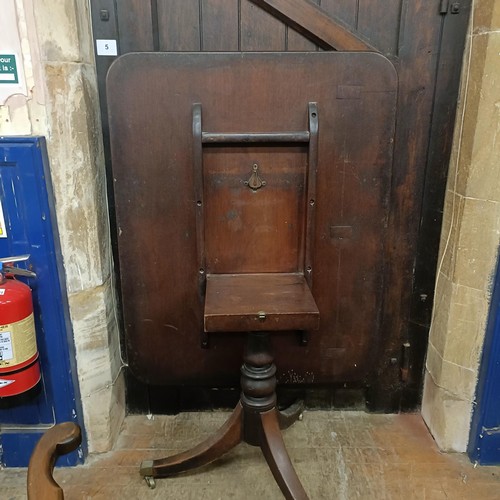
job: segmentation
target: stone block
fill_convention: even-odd
[[[430,340],[427,350],[426,361],[425,366],[427,371],[438,384],[441,377],[443,366],[443,358],[441,353],[436,349]]]
[[[462,220],[456,222],[460,224],[458,246],[456,250],[456,260],[453,279],[455,283],[468,287],[489,292],[491,288],[492,275],[495,269],[500,241],[500,203],[478,199],[465,198]]]
[[[473,29],[475,33],[481,33],[493,31],[500,29],[500,3],[496,0],[481,0],[476,2],[474,12],[474,24]]]
[[[438,260],[438,272],[441,273],[449,279],[453,277],[455,268],[456,258],[460,227],[459,223],[463,215],[464,197],[449,190],[446,193],[443,217],[443,223],[440,238],[440,252]],[[436,294],[437,298],[440,295]]]
[[[113,443],[125,412],[123,377],[121,370],[120,346],[118,324],[115,314],[116,305],[110,280],[104,286],[69,295],[69,302],[74,334],[79,383],[82,400],[83,411],[90,451],[101,452],[109,450]]]
[[[430,374],[426,372],[425,376],[422,406],[422,415],[437,444],[442,451],[451,452],[465,452],[467,447],[471,417],[472,405],[471,401],[467,401],[459,398],[440,387],[436,384]]]
[[[36,15],[36,23],[38,35],[40,42],[40,54],[42,61],[55,62],[81,62],[82,58],[79,39],[79,28],[81,28],[78,17],[78,12],[74,5],[77,3],[85,4],[87,2],[72,2],[65,0],[33,0],[33,9]]]
[[[47,105],[48,126],[49,130],[48,144],[49,156],[56,203],[56,210],[69,294],[102,285],[109,275],[111,267],[111,254],[105,180],[105,174],[99,112],[95,102],[98,102],[94,68],[81,64],[63,63],[45,64],[46,82],[48,98]]]
[[[500,202],[500,177],[497,172],[500,164],[500,95],[499,91],[500,85],[500,31],[475,37],[475,44],[481,44],[484,51],[485,67],[483,75],[477,75],[477,78],[481,78],[481,90],[479,96],[477,116],[473,138],[473,146],[465,196]]]
[[[487,41],[484,37],[474,36],[469,39],[464,58],[465,71],[462,72],[461,94],[461,100],[455,124],[454,147],[455,154],[452,158],[453,166],[450,170],[454,175],[448,179],[448,189],[454,190],[465,197],[474,147],[474,140],[478,118],[478,114],[482,82],[485,66]]]
[[[114,353],[120,346],[118,322],[114,313],[115,301],[111,288],[109,280],[104,286],[69,295],[69,301],[70,311],[73,327],[80,385],[82,395],[89,394],[95,390],[99,390],[105,385],[111,382],[119,368]]]
[[[474,371],[478,370],[489,309],[489,301],[485,292],[459,285],[454,285],[448,313],[449,320],[447,325],[448,333],[443,357],[449,362]]]
[[[448,312],[451,300],[452,290],[452,284],[449,278],[443,274],[439,274],[436,284],[434,306],[430,332],[429,335],[429,341],[441,356],[443,356],[445,351],[446,343],[449,332],[448,327]]]
[[[90,453],[103,453],[111,450],[118,436],[119,430],[125,417],[125,386],[123,373],[122,372],[113,383],[83,398],[85,421],[85,425]]]
[[[472,400],[475,392],[477,379],[477,362],[475,369],[468,368],[449,361],[442,357],[440,353],[435,349],[432,343],[429,343],[426,362],[426,369],[434,382],[449,394],[464,400]]]

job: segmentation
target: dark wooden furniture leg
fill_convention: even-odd
[[[286,429],[292,425],[298,420],[302,420],[302,415],[305,408],[304,400],[299,400],[290,406],[278,412],[278,418],[281,431],[282,430]]]
[[[64,500],[63,489],[56,483],[52,475],[55,462],[58,456],[69,453],[77,448],[81,443],[82,438],[80,427],[74,423],[70,422],[65,422],[54,426],[43,435],[37,444],[30,459],[28,470],[27,483],[27,490],[28,500]]]
[[[280,429],[279,420],[277,411],[274,409],[260,414],[262,430],[262,436],[260,446],[273,475],[281,490],[287,500],[307,500],[307,495],[295,471],[285,447]]]
[[[241,403],[238,403],[230,418],[226,422],[219,430],[218,432],[192,449],[163,459],[159,459],[151,461],[143,461],[140,470],[140,474],[146,478],[159,478],[166,477],[206,465],[210,463],[223,455],[240,443],[242,439],[243,413]],[[147,479],[148,483],[151,487],[154,483]]]
[[[254,446],[260,446],[272,472],[285,498],[291,500],[307,500],[307,496],[293,467],[285,447],[280,430],[280,414],[276,406],[276,369],[270,349],[268,332],[249,332],[247,340],[247,346],[244,357],[244,363],[241,369],[241,382],[242,392],[240,401],[231,416],[216,434],[191,450],[167,458],[142,462],[140,472],[151,488],[155,486],[154,479],[168,476],[206,465],[220,457],[242,441]],[[288,424],[294,416],[299,415],[297,411],[288,416]]]

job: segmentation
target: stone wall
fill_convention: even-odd
[[[435,305],[427,357],[422,413],[441,450],[465,451],[467,445],[486,324],[500,240],[500,2],[493,0],[476,0],[468,36],[468,47],[465,52],[460,101],[455,130],[454,144],[445,203],[438,274],[437,278]]]
[[[88,6],[87,2],[79,0],[1,0],[4,31],[0,30],[1,42],[13,44],[17,37],[26,91],[0,100],[0,135],[42,135],[47,138],[50,167],[55,196],[57,221],[60,235],[77,359],[78,373],[86,429],[90,452],[107,451],[113,443],[125,412],[124,391],[114,293],[104,166],[99,108]]]

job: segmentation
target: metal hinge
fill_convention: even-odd
[[[450,4],[450,0],[441,0],[440,3],[440,14],[445,15],[449,13],[453,14],[457,14],[460,13],[460,9],[461,7],[460,2],[451,2]]]
[[[440,3],[440,14],[447,14],[449,5],[449,0],[441,0]]]

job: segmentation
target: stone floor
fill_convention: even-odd
[[[500,499],[500,467],[474,467],[465,455],[440,453],[419,415],[380,415],[351,412],[308,411],[303,420],[284,432],[285,441],[299,476],[311,499],[406,499]],[[281,494],[259,450],[243,444],[217,462],[198,471],[173,478],[157,480],[156,490],[149,489],[138,473],[138,466],[142,459],[158,458],[191,447],[218,428],[229,415],[225,412],[203,412],[148,418],[144,416],[131,416],[126,419],[114,452],[88,458],[85,465],[70,469],[57,469],[54,477],[64,487],[66,499],[208,499],[228,499],[263,500],[282,499]],[[5,500],[25,498],[26,470],[0,470],[0,499]]]

